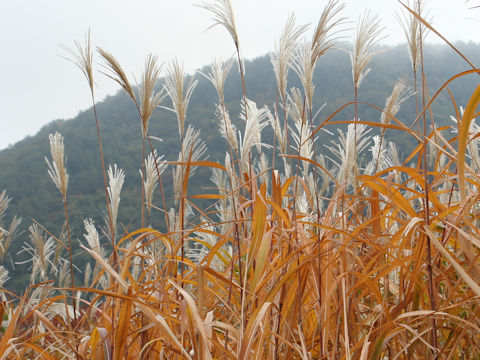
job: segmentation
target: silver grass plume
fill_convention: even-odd
[[[311,134],[311,128],[308,126],[305,105],[301,91],[297,88],[292,88],[288,97],[288,103],[289,115],[294,121],[294,126],[291,130],[292,135],[296,148],[300,156],[305,158],[312,159],[314,155],[313,140],[310,136]],[[306,161],[302,161],[304,175],[308,174],[309,162]]]
[[[193,92],[198,82],[192,78],[185,88],[185,83],[186,75],[184,71],[183,65],[176,59],[168,66],[164,86],[166,93],[172,102],[172,108],[162,107],[175,113],[177,117],[179,129],[180,138],[183,138],[186,115],[188,105]]]
[[[14,233],[21,221],[21,219],[15,216],[12,221],[10,227],[8,230],[2,227],[4,225],[0,222],[0,261],[2,260],[7,252],[12,238]],[[0,193],[0,221],[1,221],[4,215],[4,214],[8,207],[8,205],[11,200],[7,195],[6,189]]]
[[[384,109],[381,115],[381,119],[380,120],[382,124],[389,124],[392,117],[395,117],[399,110],[402,103],[406,100],[412,95],[405,79],[399,79],[395,84],[392,90],[391,94],[386,100]],[[382,128],[382,135],[385,132],[385,128]]]
[[[12,220],[8,229],[4,229],[0,227],[0,260],[3,260],[9,249],[12,241],[15,236],[15,235],[22,220],[22,219],[16,216],[14,216]]]
[[[107,70],[102,72],[102,73],[116,82],[124,89],[135,104],[137,108],[140,108],[132,87],[124,71],[119,63],[113,55],[106,51],[101,48],[97,47],[97,50],[101,56],[102,56],[106,63],[105,68]]]
[[[181,229],[182,223],[181,225],[179,213],[176,212],[175,208],[172,207],[168,212],[169,220],[170,224],[174,225],[173,226],[173,234],[171,234],[172,238],[178,240],[180,239],[180,235],[179,233]],[[193,216],[194,214],[192,207],[189,203],[186,203],[185,206],[184,220],[188,222]]]
[[[200,74],[210,81],[216,90],[221,104],[223,106],[225,106],[224,93],[224,86],[229,72],[233,64],[234,59],[232,58],[224,62],[220,59],[215,59],[212,64],[209,73],[207,74],[200,72]]]
[[[42,230],[37,224],[34,224],[29,227],[29,236],[31,244],[26,243],[20,252],[26,252],[30,255],[30,259],[20,263],[25,263],[32,262],[31,269],[32,269],[31,282],[34,283],[38,274],[41,282],[47,280],[47,276],[50,271],[56,275],[58,271],[58,269],[54,260],[55,250],[56,246],[55,241],[52,237],[47,237]]]
[[[212,13],[212,17],[213,23],[207,30],[212,28],[218,25],[223,26],[229,33],[233,40],[236,47],[239,48],[239,38],[237,33],[233,9],[230,0],[212,0],[203,2],[198,6]]]
[[[231,122],[230,117],[228,111],[225,106],[221,105],[222,104],[217,104],[216,113],[220,129],[220,133],[227,141],[229,145],[234,151],[238,152],[238,143],[236,135],[236,129],[235,125]]]
[[[313,98],[315,89],[315,85],[313,83],[313,77],[315,70],[316,62],[312,62],[313,55],[313,51],[311,43],[305,43],[299,46],[294,56],[292,66],[294,70],[298,76],[302,84],[304,90],[305,96],[305,105],[303,106],[305,109],[305,114],[304,118],[307,118],[306,114],[307,110],[311,110],[313,106]]]
[[[3,217],[5,212],[8,207],[8,205],[11,200],[12,199],[8,197],[7,194],[6,190],[3,190],[0,194],[0,219]]]
[[[59,280],[58,280],[60,288],[61,287],[66,287],[68,286],[69,274],[69,263],[65,261],[64,261],[61,267],[60,266],[59,276]]]
[[[398,149],[395,143],[391,141],[388,144],[386,153],[385,158],[387,163],[391,167],[401,167],[402,165],[399,154]],[[402,177],[403,173],[393,169],[392,174],[394,177],[394,181],[399,184],[403,182]]]
[[[267,125],[268,113],[270,112],[266,106],[265,106],[260,109],[257,108],[256,103],[246,98],[246,103],[242,103],[242,111],[239,117],[246,122],[244,134],[240,141],[240,158],[242,169],[242,171],[248,172],[250,150],[255,145],[259,154],[261,151],[261,147],[266,145],[261,143],[261,135],[262,131]]]
[[[225,159],[224,163],[228,177],[230,184],[229,184],[231,187],[230,191],[231,191],[235,199],[238,194],[236,190],[239,188],[238,180],[236,174],[235,167],[233,161],[233,159],[231,159],[230,155],[227,151],[225,155]]]
[[[110,164],[108,171],[108,175],[109,183],[108,190],[109,198],[110,202],[111,216],[113,227],[115,230],[117,222],[118,208],[120,201],[120,195],[124,182],[125,175],[122,169],[117,168],[117,164],[114,164],[114,168]],[[114,234],[111,234],[113,240]]]
[[[287,150],[287,132],[282,129],[282,125],[281,125],[278,112],[277,112],[275,108],[275,115],[269,114],[268,118],[271,126],[273,128],[280,152],[284,154],[286,154]],[[286,112],[288,113],[289,111],[288,106],[288,102],[286,105]]]
[[[145,161],[145,179],[141,170],[139,170],[144,184],[145,192],[145,197],[146,205],[149,212],[153,201],[153,194],[158,182],[158,175],[161,175],[166,168],[166,164],[162,162],[164,155],[158,156],[155,149],[154,152],[149,154]],[[158,174],[157,171],[157,165],[158,167]]]
[[[200,247],[195,248],[191,248],[188,250],[187,257],[197,264],[204,260],[206,256],[208,256],[210,252],[209,248],[213,247],[218,241],[218,237],[211,233],[202,231],[195,234],[196,237],[203,243],[209,244],[210,246],[208,249],[205,245],[200,245]],[[224,245],[219,249],[218,249],[221,256],[216,255],[211,259],[210,266],[216,271],[221,272],[225,270],[226,265],[222,258],[228,258],[232,256],[232,249],[229,245]],[[207,230],[209,227],[213,229],[213,226],[206,226]]]
[[[299,88],[292,88],[288,97],[288,112],[289,116],[293,119],[295,123],[300,125],[306,126],[308,117],[306,113],[306,109],[305,105],[304,98]]]
[[[352,66],[352,74],[354,87],[358,90],[363,80],[370,71],[371,70],[366,68],[374,56],[380,52],[373,50],[381,39],[380,35],[382,30],[378,16],[374,16],[367,10],[359,19],[354,36],[353,45],[353,49],[350,53],[350,57]]]
[[[84,287],[90,287],[90,282],[92,274],[92,268],[89,262],[88,264],[87,262],[86,267],[84,273]]]
[[[200,131],[193,128],[193,126],[189,125],[185,133],[182,149],[180,151],[178,158],[178,162],[184,162],[188,160],[191,152],[191,160],[192,162],[201,160],[206,151],[206,145],[200,138]],[[182,188],[186,170],[186,165],[176,165],[173,170],[175,202],[177,205],[182,193]],[[189,176],[191,177],[195,172],[197,166],[191,166]]]
[[[339,143],[331,142],[335,145],[328,145],[327,148],[331,151],[334,156],[329,159],[336,165],[335,173],[337,181],[341,184],[350,183],[355,174],[355,169],[357,166],[357,159],[355,156],[355,150],[356,148],[357,157],[368,145],[369,140],[368,134],[370,131],[365,124],[357,124],[356,137],[355,134],[355,124],[349,124],[345,134],[341,129],[338,129],[339,137]],[[357,141],[355,145],[355,137]]]
[[[84,235],[84,237],[87,242],[89,248],[103,258],[105,254],[104,248],[100,245],[100,241],[98,232],[95,226],[94,221],[90,218],[88,218],[84,220],[84,227],[86,232]]]
[[[384,144],[382,144],[380,135],[376,135],[372,137],[373,143],[370,147],[370,151],[372,155],[371,161],[367,165],[365,169],[365,173],[369,175],[373,175],[377,171],[381,171],[388,167],[388,165],[385,161],[385,154],[386,152]]]
[[[8,281],[9,277],[8,271],[4,266],[0,265],[0,288],[2,288],[7,281]]]
[[[229,225],[225,224],[233,219],[233,207],[231,206],[231,202],[230,197],[227,197],[229,190],[229,186],[227,182],[227,178],[228,172],[225,172],[220,169],[216,168],[212,168],[211,180],[215,185],[219,195],[224,196],[216,204],[217,215],[221,224],[220,227],[223,234],[227,229]]]
[[[294,57],[292,65],[294,70],[301,80],[306,99],[306,108],[311,111],[313,107],[313,98],[315,87],[313,84],[313,77],[317,61],[322,56],[338,44],[340,38],[339,34],[342,30],[337,30],[339,26],[345,23],[345,18],[337,18],[337,15],[341,12],[345,5],[337,0],[330,0],[327,4],[323,11],[315,29],[312,41],[306,43],[299,47]]]
[[[326,172],[330,170],[328,170],[326,160],[324,155],[320,154],[317,158],[317,162],[322,168],[319,169],[321,186],[319,190],[318,191],[320,196],[328,189],[329,185],[332,180],[328,173]]]
[[[269,180],[269,170],[268,172],[269,166],[269,161],[267,155],[264,153],[262,153],[256,164],[256,170],[260,178],[261,182],[262,183],[267,185],[270,183]]]
[[[292,12],[289,16],[280,37],[279,41],[274,44],[274,51],[270,54],[270,58],[273,68],[279,93],[284,102],[286,99],[287,80],[288,73],[297,43],[298,40],[303,33],[308,29],[308,25],[304,25],[296,27],[295,24],[295,16]]]
[[[337,30],[339,26],[343,25],[346,21],[346,17],[337,18],[340,12],[345,8],[345,4],[340,2],[339,0],[330,0],[325,7],[317,24],[311,44],[312,48],[312,62],[314,63],[322,56],[331,49],[336,46],[342,37],[338,35],[344,30]]]
[[[395,117],[399,110],[402,103],[409,98],[412,94],[407,86],[406,79],[399,79],[395,84],[392,91],[391,95],[386,99],[385,105],[383,111],[381,115],[380,122],[387,125],[391,122],[392,118]],[[373,159],[374,167],[375,168],[371,169],[372,173],[376,171],[379,164],[381,155],[379,151],[383,151],[384,146],[383,142],[386,131],[386,127],[382,127],[381,134],[379,139],[378,150],[379,152],[376,154],[372,153]]]
[[[238,144],[236,136],[236,127],[232,123],[227,109],[225,104],[224,93],[224,86],[229,72],[233,63],[233,57],[224,63],[219,59],[215,59],[212,63],[209,74],[199,73],[201,74],[212,83],[216,90],[219,98],[219,103],[216,107],[216,115],[219,122],[220,130],[221,135],[226,139],[230,146],[234,151],[238,151]]]
[[[398,16],[399,21],[402,26],[405,36],[407,40],[409,53],[413,71],[416,75],[419,66],[421,53],[421,46],[427,33],[426,29],[421,29],[422,24],[416,16],[406,10],[401,14],[404,16]],[[413,0],[413,5],[407,0],[406,6],[413,10],[417,14],[423,17],[424,4],[424,0]]]
[[[141,77],[141,82],[139,86],[140,114],[142,121],[142,130],[144,135],[147,133],[149,121],[154,110],[161,103],[165,96],[163,89],[161,91],[155,92],[155,86],[161,73],[162,65],[157,65],[158,57],[151,54],[147,56],[145,63],[145,69]]]
[[[57,132],[54,134],[50,134],[49,136],[51,156],[52,156],[52,164],[45,156],[45,160],[48,166],[48,173],[52,180],[61,193],[62,197],[65,202],[66,198],[66,194],[68,185],[69,176],[66,169],[66,157],[64,160],[64,150],[63,137]]]
[[[85,77],[89,85],[90,89],[93,94],[94,90],[93,69],[93,52],[91,46],[90,30],[85,37],[85,42],[83,47],[78,41],[75,41],[75,47],[76,48],[72,49],[64,45],[59,46],[71,55],[72,59],[65,57],[65,59],[71,62],[79,68]]]

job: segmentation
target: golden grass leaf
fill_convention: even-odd
[[[126,340],[129,333],[131,316],[132,310],[132,302],[128,300],[123,300],[122,304],[115,329],[115,338],[114,355],[113,360],[122,360],[126,344]],[[127,294],[128,296],[132,296],[132,291],[129,287]]]
[[[463,202],[466,198],[465,171],[465,166],[466,148],[469,141],[469,135],[470,125],[480,102],[480,86],[479,84],[470,98],[464,111],[463,117],[459,125],[458,134],[458,158],[457,162],[458,172],[458,177],[460,193],[460,197]]]
[[[17,308],[13,314],[11,319],[9,319],[9,323],[2,336],[0,342],[0,358],[3,358],[3,356],[12,345],[11,343],[10,343],[13,337],[21,311],[25,302],[27,297],[28,292],[27,290],[22,297],[19,304],[18,304]]]
[[[240,349],[238,359],[250,359],[250,350],[256,340],[256,331],[264,320],[267,313],[272,303],[268,302],[264,302],[261,307],[257,308],[248,321],[247,325],[244,332]]]
[[[453,257],[443,246],[437,239],[435,234],[431,230],[431,229],[426,226],[424,228],[431,241],[435,246],[443,255],[450,264],[454,267],[457,272],[469,286],[476,295],[480,297],[480,287],[468,274],[461,265],[459,265]]]
[[[251,291],[255,293],[257,286],[258,282],[262,276],[265,276],[264,272],[268,257],[270,248],[271,248],[272,236],[274,232],[274,227],[263,234],[261,242],[255,254],[255,269],[253,277],[251,281]]]
[[[200,316],[199,312],[194,300],[188,292],[184,289],[180,287],[171,280],[168,282],[172,285],[181,293],[188,305],[189,311],[195,321],[196,325],[196,330],[198,330],[201,336],[204,351],[201,355],[201,359],[212,359],[210,354],[208,350],[209,346],[209,342],[207,334],[207,330],[204,322]],[[194,330],[191,334],[195,334]]]

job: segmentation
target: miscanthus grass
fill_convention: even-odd
[[[339,128],[341,111],[326,115],[314,100],[313,72],[321,65],[321,56],[338,46],[346,20],[342,17],[343,3],[334,0],[328,1],[310,38],[307,25],[296,25],[294,15],[290,15],[270,57],[279,95],[273,107],[261,106],[247,96],[239,38],[231,1],[215,0],[200,4],[212,16],[213,24],[225,28],[236,46],[243,91],[238,101],[241,110],[237,120],[225,100],[224,89],[233,60],[215,61],[206,76],[218,94],[211,125],[228,149],[219,162],[211,161],[201,133],[189,122],[188,105],[197,81],[186,75],[179,59],[168,64],[163,88],[158,81],[163,68],[154,55],[149,55],[137,86],[132,85],[118,61],[108,51],[96,48],[104,63],[103,72],[121,86],[137,109],[142,130],[143,151],[138,160],[142,193],[139,229],[130,229],[118,219],[125,173],[115,165],[105,168],[103,160],[106,207],[104,226],[87,217],[78,243],[69,231],[67,154],[68,144],[58,132],[50,135],[51,156],[47,158],[46,172],[61,195],[66,221],[60,234],[53,234],[39,224],[29,226],[29,241],[22,247],[31,271],[31,285],[19,296],[5,289],[10,274],[0,265],[0,358],[153,359],[469,359],[480,358],[480,308],[479,217],[480,159],[477,121],[480,88],[475,90],[467,104],[452,111],[452,127],[435,127],[435,111],[418,99],[418,89],[409,90],[406,79],[400,79],[376,108],[377,118],[359,120],[356,109],[359,90],[382,35],[379,19],[367,12],[359,19],[351,55],[354,91],[351,104],[355,117]],[[422,46],[426,27],[436,34],[422,16],[424,1],[406,3],[410,10],[402,17],[411,58],[413,78],[426,82],[422,68]],[[158,109],[173,111],[177,118],[180,149],[177,157],[167,160],[153,145],[149,127],[152,113]],[[8,248],[17,233],[19,218],[6,225],[4,218],[10,200],[5,191],[0,193],[0,254],[4,262],[9,259]],[[86,78],[93,97],[94,54],[88,37],[84,46],[77,43],[74,51],[66,50]],[[417,118],[430,111],[433,125],[420,131],[410,126],[416,119],[397,119],[400,107],[417,97]],[[207,167],[212,174],[203,194],[192,194],[188,185],[199,167]],[[401,132],[417,144],[411,152],[403,152],[385,135],[391,131]],[[80,269],[75,267],[73,248],[89,255],[93,261]],[[291,69],[299,79],[299,88],[288,88],[287,77]],[[332,140],[324,145],[317,141],[318,132],[329,129]],[[275,135],[274,144],[266,144],[263,133],[269,126]],[[97,135],[101,146],[100,119],[96,115]],[[163,231],[150,227],[162,220]],[[430,96],[433,104],[443,89]],[[209,200],[205,209],[197,199]]]

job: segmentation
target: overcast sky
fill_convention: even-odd
[[[176,57],[182,61],[189,72],[209,63],[216,57],[226,58],[233,54],[235,48],[225,30],[219,27],[204,31],[212,23],[206,11],[194,6],[202,1],[182,0],[86,0],[79,1],[58,0],[1,0],[0,5],[0,32],[1,44],[0,67],[1,80],[0,93],[0,150],[28,135],[33,135],[45,124],[55,119],[71,118],[91,105],[87,84],[79,70],[59,55],[66,55],[58,45],[73,46],[75,40],[83,41],[90,28],[93,45],[101,47],[110,52],[119,60],[127,74],[140,74],[146,54],[153,53],[165,64]],[[298,24],[309,23],[315,25],[327,0],[232,0],[242,49],[246,59],[262,55],[272,50],[289,13],[295,12]],[[480,4],[480,0],[428,0],[427,5],[429,14],[434,20],[433,24],[449,40],[480,41],[480,9],[468,9]],[[386,43],[395,44],[404,42],[402,30],[394,16],[401,10],[397,0],[345,0],[346,6],[344,15],[356,20],[366,8],[379,15],[385,29]],[[95,76],[97,96],[99,100],[108,95],[116,92],[118,88],[112,81],[97,72]],[[430,36],[427,41],[438,42],[434,37]]]

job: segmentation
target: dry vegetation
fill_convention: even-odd
[[[356,118],[344,123],[339,115],[344,107],[357,107],[355,100],[319,121],[314,103],[312,77],[319,58],[338,44],[345,21],[339,1],[328,2],[310,41],[305,41],[306,26],[296,26],[294,16],[290,16],[271,56],[278,87],[278,101],[274,112],[247,99],[240,45],[229,0],[213,0],[201,5],[213,17],[214,25],[224,26],[234,41],[243,87],[242,114],[246,129],[239,131],[231,120],[223,96],[223,86],[234,60],[215,62],[207,76],[218,92],[217,116],[220,133],[230,146],[222,164],[205,160],[205,148],[197,131],[188,122],[187,107],[196,82],[187,83],[181,63],[175,60],[167,69],[164,90],[156,92],[154,86],[162,72],[155,56],[148,56],[138,89],[132,85],[114,56],[99,48],[104,73],[120,84],[137,108],[143,131],[142,195],[144,205],[139,213],[144,227],[126,235],[116,221],[124,175],[116,166],[106,168],[101,152],[100,158],[103,168],[107,209],[104,228],[86,218],[83,248],[94,258],[94,266],[74,272],[68,214],[68,172],[61,134],[50,135],[52,159],[48,161],[48,172],[62,195],[67,225],[63,234],[56,237],[38,224],[30,227],[31,242],[23,250],[31,254],[32,286],[20,297],[3,290],[0,314],[4,318],[0,348],[1,358],[166,359],[480,359],[480,229],[478,225],[480,177],[479,127],[475,122],[480,96],[479,87],[463,110],[451,97],[456,119],[451,128],[437,128],[430,107],[438,93],[428,94],[422,66],[422,43],[429,24],[422,19],[422,1],[414,1],[404,7],[402,19],[408,40],[416,91],[409,90],[402,79],[394,88],[376,122]],[[377,19],[368,13],[359,19],[350,56],[353,69],[352,93],[356,100],[382,32]],[[181,147],[177,161],[167,162],[154,152],[148,126],[151,113],[169,98],[167,108],[177,114]],[[92,52],[89,36],[84,45],[78,44],[70,55],[86,76],[95,105]],[[198,166],[210,167],[216,191],[194,196],[187,191],[190,177]],[[323,156],[314,138],[327,124],[347,124]],[[409,154],[400,154],[384,133],[396,130],[416,139],[418,146]],[[418,117],[407,126],[394,117],[403,101],[410,96],[416,97]],[[287,73],[292,68],[301,80],[302,89],[288,89]],[[166,233],[148,227],[150,216],[164,217]],[[271,125],[275,133],[275,144],[262,144],[261,131]],[[2,255],[6,251],[16,224],[2,231]],[[173,170],[174,189],[164,189],[162,178],[168,168]],[[195,206],[195,198],[211,199],[215,204],[204,210]],[[9,200],[4,192],[0,196],[0,212],[5,211]],[[171,209],[167,209],[166,191],[174,195]],[[272,159],[261,153],[267,146],[273,149]],[[0,285],[9,276],[0,266]],[[100,120],[95,119],[101,146]],[[474,67],[459,77],[478,71]]]

